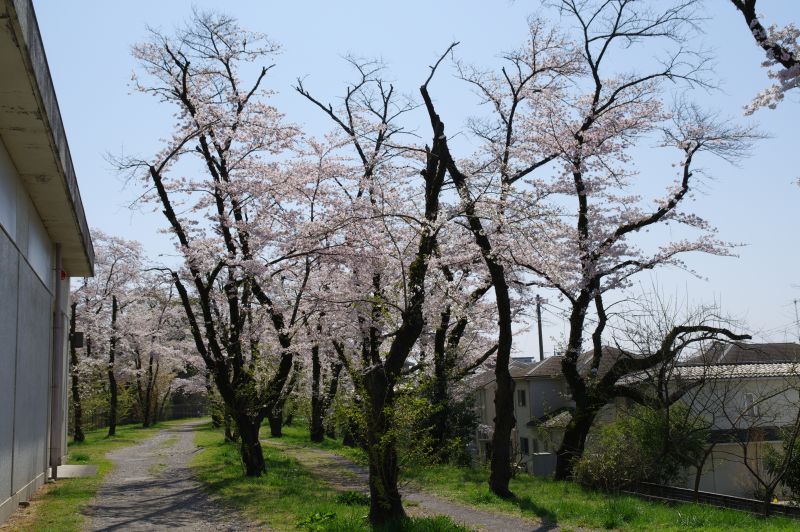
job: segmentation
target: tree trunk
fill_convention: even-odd
[[[384,367],[380,366],[366,374],[364,379],[370,398],[368,406],[367,435],[366,433],[369,463],[370,510],[369,519],[372,525],[380,525],[406,517],[399,491],[398,484],[399,468],[395,438],[391,431],[390,421],[387,417],[387,412],[391,411],[394,405],[394,397],[393,386],[388,382]]]
[[[73,438],[75,442],[81,442],[85,441],[85,436],[82,426],[82,405],[80,391],[79,371],[78,366],[79,362],[76,348],[73,341],[76,330],[76,311],[77,303],[73,302],[71,306],[70,329],[69,339],[70,343],[71,386],[74,419],[73,424],[74,428],[73,433]]]
[[[512,476],[512,456],[511,433],[516,423],[513,404],[514,384],[509,368],[512,343],[512,322],[509,292],[501,266],[487,262],[492,270],[500,270],[492,273],[492,279],[494,283],[499,322],[498,346],[495,371],[496,382],[494,431],[492,441],[493,454],[491,460],[491,471],[489,479],[490,490],[500,497],[507,498],[514,497],[509,488],[509,483]]]
[[[142,411],[143,427],[149,427],[151,423],[151,406],[150,402],[151,396],[148,389],[150,387],[146,386],[145,389],[146,391],[142,394],[142,398],[141,407]]]
[[[589,410],[590,401],[585,380],[580,374],[577,368],[577,362],[581,354],[583,343],[584,326],[587,310],[592,300],[591,292],[587,289],[582,291],[580,295],[572,306],[569,322],[569,334],[565,356],[562,360],[562,373],[569,387],[575,407],[572,417],[565,431],[564,437],[560,446],[556,453],[556,463],[555,480],[566,480],[571,478],[575,461],[581,457],[585,446],[585,441],[596,413]],[[601,342],[601,337],[593,335],[593,341]]]
[[[163,396],[161,400],[160,404],[153,414],[153,423],[157,423],[164,419],[164,411],[165,409],[171,394],[171,386],[168,386],[167,390]]]
[[[513,339],[512,330],[512,317],[510,296],[504,268],[498,260],[479,216],[475,211],[475,204],[466,185],[466,177],[452,165],[447,167],[463,204],[471,232],[489,272],[494,289],[499,327],[495,372],[496,382],[494,431],[492,441],[493,450],[489,483],[490,491],[503,498],[514,497],[508,486],[511,478],[511,433],[515,425],[513,398],[514,384],[509,371],[510,358]]]
[[[773,498],[774,494],[774,488],[772,489],[766,489],[765,492],[766,492],[764,497],[762,513],[765,518],[770,516],[771,510],[771,502]]]
[[[310,435],[311,442],[322,442],[324,439],[324,424],[323,419],[324,415],[323,408],[323,399],[320,392],[321,384],[321,365],[319,355],[319,349],[318,345],[314,345],[311,350],[312,360],[312,383],[311,406]]]
[[[713,443],[704,453],[701,460],[699,464],[696,465],[696,472],[694,482],[694,501],[699,503],[699,489],[702,475],[704,467],[706,461],[713,451]]]
[[[224,437],[226,442],[234,443],[239,441],[239,434],[233,419],[231,415],[227,412],[227,407],[223,405],[225,412],[223,416],[224,426]]]
[[[259,439],[260,421],[244,416],[240,416],[236,418],[239,435],[241,441],[240,446],[242,459],[245,469],[245,475],[252,477],[258,477],[267,471]]]
[[[286,403],[296,384],[300,369],[298,361],[296,359],[289,368],[295,367],[287,383],[284,379],[285,384],[279,392],[273,395],[275,402],[267,407],[266,412],[270,427],[270,433],[272,437],[282,437],[282,429],[284,417],[284,410]]]
[[[270,428],[270,433],[271,437],[282,437],[283,415],[283,405],[277,406],[269,412],[267,416]]]
[[[145,395],[142,407],[143,413],[143,425],[147,427],[156,422],[155,415],[155,406],[157,409],[157,404],[153,405],[153,393],[155,376],[153,369],[154,362],[153,355],[149,355],[148,367],[146,375]]]
[[[342,437],[343,438],[342,445],[349,447],[358,447],[354,436],[354,432],[349,424],[343,428],[343,432]]]
[[[434,342],[434,362],[433,385],[431,400],[434,409],[430,419],[431,435],[436,455],[436,459],[440,462],[444,462],[448,459],[447,452],[448,448],[447,441],[448,391],[448,381],[446,351],[446,334],[450,318],[450,306],[440,314],[440,324],[435,333]]]
[[[111,335],[109,353],[108,375],[110,396],[108,422],[108,436],[114,436],[116,432],[117,418],[118,394],[118,389],[114,371],[116,350],[117,344],[116,328],[118,309],[118,304],[116,296],[112,296],[112,306]]]
[[[582,455],[585,447],[586,439],[595,419],[597,412],[596,408],[576,405],[572,418],[565,431],[563,440],[557,453],[555,477],[556,480],[566,480],[571,478],[575,463]]]
[[[223,426],[225,415],[225,411],[224,413],[225,406],[218,394],[211,383],[211,376],[208,371],[206,374],[206,390],[209,403],[211,419],[211,426],[214,428],[219,428]]]

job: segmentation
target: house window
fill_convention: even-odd
[[[522,407],[526,406],[526,391],[523,389],[519,389],[521,390],[517,390],[517,404]]]
[[[756,397],[754,393],[744,393],[744,411],[745,415],[755,417],[759,415],[759,406]]]
[[[529,443],[529,442],[528,438],[522,437],[520,439],[520,450],[522,455],[526,455],[526,456],[530,454]]]

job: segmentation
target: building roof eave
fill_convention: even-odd
[[[31,0],[0,0],[0,16],[5,15],[6,21],[0,33],[0,67],[4,73],[0,80],[0,137],[35,208],[48,234],[53,242],[61,245],[63,268],[69,276],[89,276],[93,274],[94,252],[69,148],[42,41]]]

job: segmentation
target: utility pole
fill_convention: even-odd
[[[798,303],[800,300],[796,299],[793,300],[794,305],[796,321],[796,323],[798,330],[798,340],[800,340],[800,316],[798,313]]]
[[[536,306],[537,318],[538,330],[539,352],[539,360],[542,361],[544,357],[543,344],[542,322],[541,317],[541,305],[542,299],[537,293],[536,300]]]

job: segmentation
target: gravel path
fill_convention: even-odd
[[[194,422],[162,430],[159,434],[139,445],[118,450],[108,455],[115,465],[115,469],[106,477],[92,505],[88,509],[91,520],[90,530],[101,531],[136,530],[221,531],[258,530],[264,529],[250,525],[212,499],[193,476],[188,464],[196,449],[193,439]]]
[[[407,513],[413,516],[425,516],[446,515],[465,526],[482,531],[523,532],[560,530],[557,525],[485,511],[452,501],[406,485],[401,491]],[[291,456],[295,458],[333,488],[340,491],[351,490],[368,493],[368,471],[364,467],[354,463],[345,458],[321,449],[305,446],[290,445],[273,439],[263,441],[269,445],[278,446]]]

